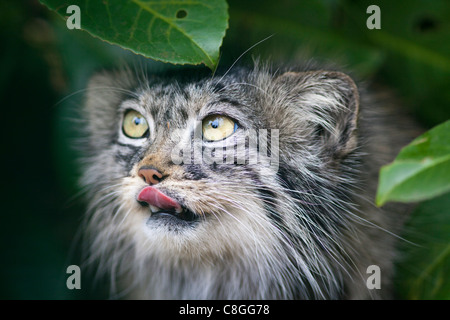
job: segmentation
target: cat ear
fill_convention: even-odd
[[[296,110],[301,112],[302,116],[301,118],[309,122],[313,129],[310,133],[314,142],[319,144],[322,151],[336,159],[342,158],[357,147],[357,136],[356,134],[359,109],[359,95],[357,87],[354,81],[347,75],[341,72],[327,71],[315,71],[313,72],[288,72],[279,76],[276,80],[286,88],[291,100],[295,105]]]
[[[84,106],[82,109],[83,117],[87,120],[88,132],[92,133],[93,137],[93,144],[97,140],[101,140],[103,137],[106,142],[110,138],[112,134],[116,132],[117,126],[117,109],[121,102],[126,98],[133,86],[133,79],[130,72],[126,70],[121,70],[117,71],[102,71],[98,72],[91,77],[87,87]]]
[[[104,101],[104,105],[110,105],[126,96],[128,91],[136,86],[136,80],[131,71],[124,67],[124,68],[112,71],[103,70],[96,73],[91,77],[88,83],[87,99],[98,102],[95,100]]]

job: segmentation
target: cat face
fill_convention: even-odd
[[[184,262],[203,264],[233,261],[254,266],[255,261],[276,268],[304,269],[303,276],[312,275],[322,257],[308,256],[308,249],[335,242],[334,236],[343,220],[338,214],[339,201],[321,201],[339,184],[346,157],[355,149],[357,142],[355,133],[358,105],[357,89],[346,75],[333,72],[291,72],[275,75],[263,70],[239,70],[232,74],[188,82],[155,77],[140,80],[129,72],[105,73],[95,76],[90,83],[84,115],[87,120],[86,164],[82,182],[89,190],[93,246],[100,257],[129,254],[146,259],[157,259],[168,265]],[[313,269],[304,267],[309,263],[315,265]]]

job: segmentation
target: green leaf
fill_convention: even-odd
[[[402,253],[401,257],[396,264],[396,275],[394,280],[397,296],[401,299],[450,299],[450,195],[448,193],[434,199],[426,201],[420,204],[413,213],[406,225],[404,237],[409,242],[401,242],[399,248]]]
[[[376,199],[377,205],[382,205],[388,201],[412,202],[425,200],[442,194],[446,192],[450,191],[450,120],[440,125],[439,125],[415,139],[411,144],[403,148],[393,163],[385,166],[380,170],[380,179]]]
[[[92,35],[110,43],[115,44],[139,54],[157,60],[177,64],[204,64],[213,70],[216,66],[219,58],[219,50],[228,25],[228,19],[227,4],[225,0],[157,0],[147,1],[139,0],[117,1],[90,1],[72,0],[68,1],[52,0],[42,0],[40,1],[63,17],[71,16],[65,12],[68,6],[77,5],[80,9],[81,28]]]

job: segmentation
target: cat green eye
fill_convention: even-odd
[[[217,141],[222,140],[233,134],[237,129],[237,123],[229,117],[222,115],[211,115],[204,118],[202,124],[202,128],[203,138],[208,141]]]
[[[134,110],[128,110],[125,115],[122,126],[122,129],[125,135],[129,137],[134,139],[143,138],[147,133],[149,129],[148,123],[144,117],[138,112]]]

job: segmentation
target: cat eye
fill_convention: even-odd
[[[217,141],[222,140],[228,137],[233,134],[237,130],[238,126],[236,122],[230,118],[226,116],[222,115],[209,115],[203,119],[202,124],[202,128],[203,138],[208,141]]]
[[[128,110],[125,115],[122,125],[122,129],[124,134],[130,138],[137,139],[142,138],[146,136],[149,130],[149,126],[146,120],[143,115],[138,112],[134,110]]]

